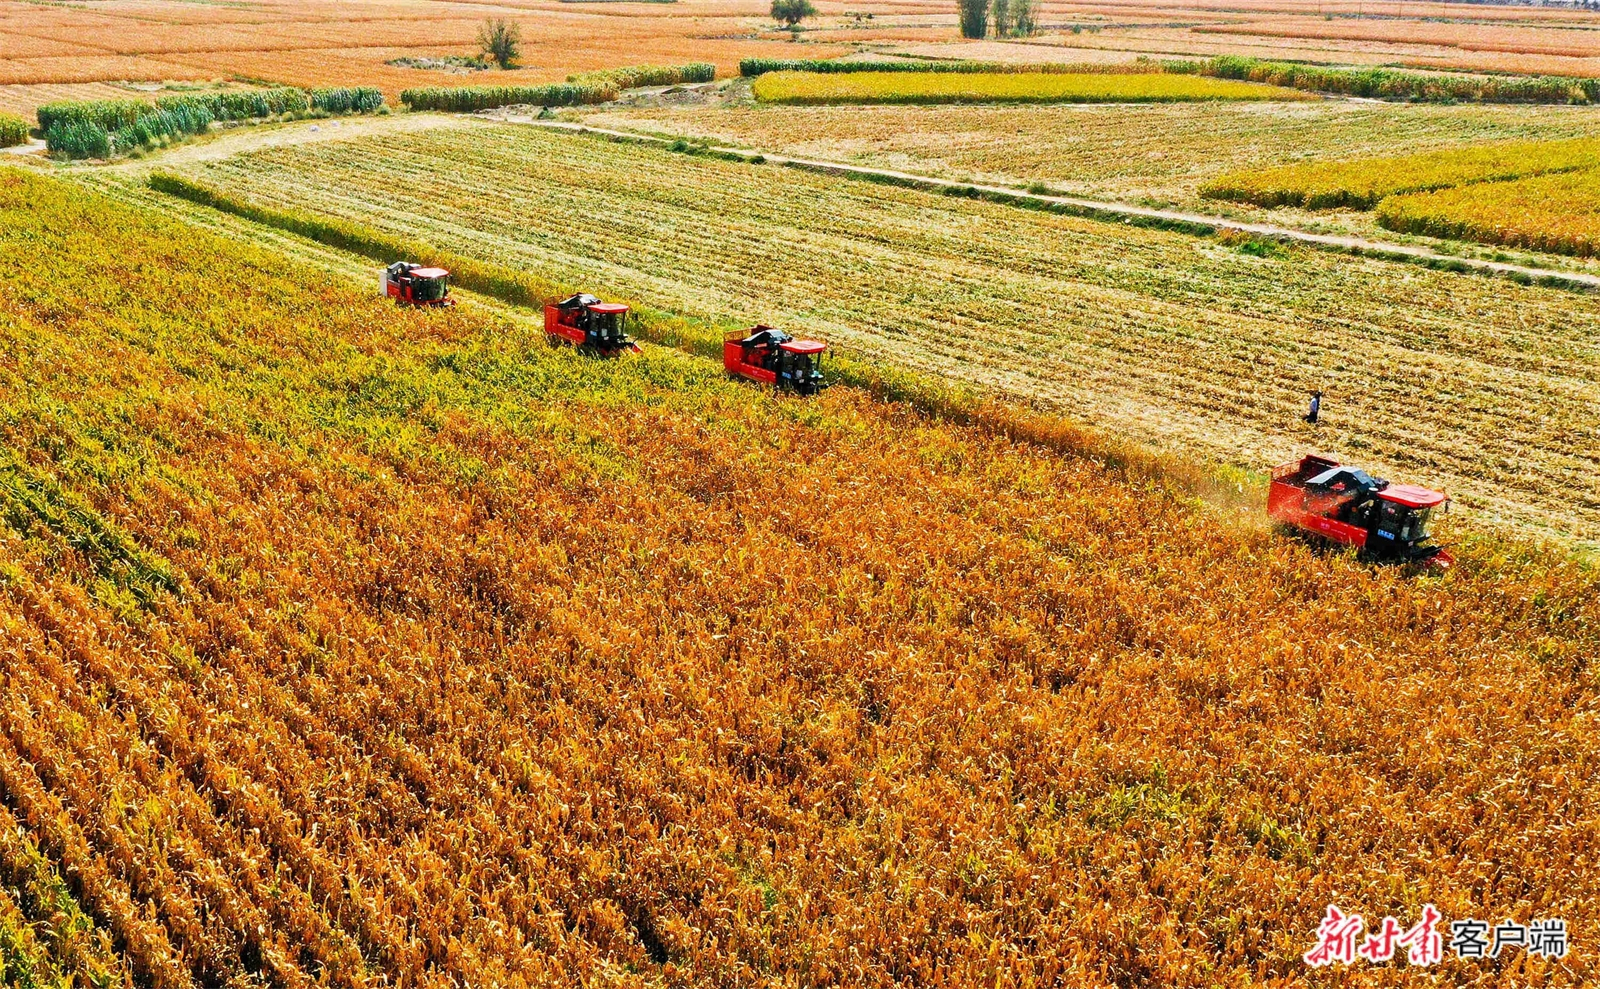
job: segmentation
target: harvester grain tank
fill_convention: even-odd
[[[380,292],[404,304],[421,307],[450,307],[455,305],[455,300],[449,296],[450,272],[443,268],[425,266],[411,262],[402,261],[393,263],[384,269],[380,276]]]
[[[797,340],[784,332],[762,324],[745,331],[731,333],[725,338],[723,355],[725,368],[729,373],[780,388],[788,388],[802,395],[811,395],[828,386],[821,367],[827,344],[811,340]]]
[[[545,331],[551,344],[572,346],[606,357],[613,357],[625,352],[637,353],[640,349],[625,331],[630,309],[624,304],[603,302],[595,296],[581,293],[545,307]]]
[[[1273,471],[1268,500],[1268,516],[1281,523],[1339,544],[1353,546],[1374,559],[1446,568],[1452,565],[1455,559],[1445,550],[1432,543],[1428,527],[1433,512],[1448,512],[1449,500],[1444,494],[1417,485],[1393,483],[1324,457],[1309,454],[1297,462],[1280,466]]]

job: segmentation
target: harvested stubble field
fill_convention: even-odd
[[[1227,171],[1462,148],[1493,141],[1573,139],[1593,134],[1594,111],[1586,107],[1397,105],[1387,106],[1329,100],[1291,103],[1209,103],[1104,107],[1092,105],[1007,107],[985,106],[780,107],[732,104],[724,106],[595,108],[581,119],[600,126],[690,138],[803,157],[897,169],[944,178],[1021,186],[1039,180],[1070,194],[1130,201],[1157,201],[1208,211],[1217,207],[1199,197],[1199,187]]]
[[[1600,391],[1600,299],[1316,251],[1271,251],[1261,258],[1208,238],[1128,227],[758,165],[734,163],[522,127],[486,125],[266,151],[185,166],[202,180],[268,204],[325,211],[460,251],[696,316],[779,325],[937,375],[1044,400],[1083,422],[1260,469],[1297,455],[1308,444],[1357,453],[1384,472],[1430,479],[1477,513],[1588,541],[1600,536],[1600,428],[1591,414]],[[1335,396],[1316,436],[1298,422],[1307,389]],[[592,237],[571,234],[574,216],[596,218]]]
[[[761,102],[800,105],[860,104],[1036,103],[1150,103],[1220,101],[1296,101],[1316,98],[1295,90],[1241,81],[1164,74],[863,72],[842,74],[786,71],[763,74],[751,85],[754,96]]]
[[[270,249],[196,230],[173,209],[140,211],[15,171],[0,173],[0,243],[46,262],[0,272],[0,507],[0,782],[0,923],[36,975],[143,984],[650,985],[1242,985],[1302,978],[1300,955],[1327,901],[1410,918],[1428,901],[1452,917],[1565,916],[1580,946],[1597,936],[1595,655],[1600,611],[1595,575],[1536,551],[1479,544],[1446,579],[1410,579],[1238,524],[1167,485],[836,390],[806,404],[724,381],[714,365],[662,350],[608,365],[545,349],[534,320],[475,301],[450,314],[405,313],[371,296],[364,261],[334,279]],[[1561,961],[1444,962],[1442,979],[1475,986],[1582,985],[1598,976],[1591,951]]]

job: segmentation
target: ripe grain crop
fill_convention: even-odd
[[[1308,250],[1254,257],[1218,242],[760,165],[742,164],[523,127],[467,123],[446,129],[274,149],[178,169],[207,183],[266,205],[325,213],[555,280],[722,322],[766,323],[827,340],[873,359],[1054,404],[1080,421],[1259,469],[1297,454],[1306,443],[1360,453],[1375,468],[1443,486],[1471,511],[1538,524],[1585,540],[1600,537],[1600,429],[1590,412],[1600,393],[1600,359],[1585,347],[1600,326],[1600,299]],[[1312,387],[1339,396],[1315,437],[1299,420]],[[605,218],[606,236],[571,237],[571,217]]]
[[[1312,98],[1296,90],[1228,80],[1149,73],[1118,74],[871,72],[842,74],[781,71],[760,75],[751,86],[754,96],[763,102],[802,105],[813,104],[1051,102],[1180,102],[1222,100],[1288,101]]]
[[[0,113],[0,148],[16,146],[26,143],[29,139],[29,124],[21,118],[10,114]]]
[[[790,59],[748,58],[740,61],[739,74],[750,79],[770,72],[787,71],[822,73],[899,72],[975,73],[980,74],[1022,73],[1031,74],[1051,73],[1072,74],[1101,72],[1119,74],[1162,71],[1160,64],[1152,60],[1124,63],[1029,63],[934,59],[922,60],[902,59],[898,61],[855,59]]]
[[[33,120],[38,106],[53,102],[127,98],[130,94],[127,89],[106,83],[79,83],[81,84],[0,85],[0,112],[9,112],[28,120]]]
[[[0,61],[0,85],[23,85],[97,82],[128,80],[208,80],[218,76],[216,70],[150,58],[114,55],[99,56],[68,56]]]
[[[1406,156],[1326,161],[1268,169],[1240,171],[1224,175],[1200,188],[1202,196],[1250,203],[1267,207],[1290,205],[1314,209],[1345,207],[1372,209],[1385,196],[1592,168],[1600,163],[1600,139],[1582,138],[1555,142],[1507,142]]]
[[[1221,55],[1207,60],[1166,60],[1161,63],[1165,71],[1244,80],[1317,92],[1404,101],[1514,103],[1588,103],[1600,97],[1600,84],[1591,79],[1518,76],[1490,77],[1441,73],[1421,74],[1376,67],[1361,69],[1341,69],[1271,61],[1231,55]]]
[[[1600,175],[1594,169],[1506,182],[1497,182],[1387,198],[1378,205],[1377,221],[1391,230],[1588,257],[1600,254]]]
[[[618,90],[640,87],[661,86],[710,82],[715,78],[716,66],[705,62],[695,62],[678,65],[634,65],[569,75],[567,82],[577,84],[608,84]]]
[[[49,262],[0,271],[0,678],[0,867],[64,883],[59,911],[14,902],[44,938],[79,916],[93,921],[52,963],[87,984],[106,941],[134,984],[854,986],[1191,984],[1299,979],[1301,950],[1328,900],[1409,916],[1423,895],[1453,917],[1513,914],[1531,888],[1583,938],[1600,923],[1600,889],[1584,852],[1600,806],[1590,711],[1600,598],[1593,574],[1524,546],[1463,548],[1464,565],[1442,581],[1376,570],[1233,521],[1166,484],[874,402],[847,388],[804,403],[726,381],[715,364],[652,348],[636,360],[598,363],[544,347],[536,319],[474,301],[449,314],[403,311],[371,295],[366,261],[334,279],[249,241],[229,239],[33,175],[0,176],[0,245]],[[1590,954],[1496,968],[1447,961],[1445,979],[1577,986],[1600,975]]]
[[[709,63],[688,63],[681,65],[641,65],[571,75],[566,82],[532,87],[489,85],[483,86],[429,87],[403,90],[399,98],[413,110],[439,110],[455,112],[472,112],[512,105],[567,106],[605,102],[615,99],[624,88],[710,81],[715,76],[715,66]]]

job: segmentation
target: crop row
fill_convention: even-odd
[[[153,110],[202,107],[216,120],[232,120],[265,117],[306,111],[312,105],[305,91],[289,87],[271,89],[193,93],[160,98],[154,105],[136,100],[67,101],[43,104],[36,111],[40,129],[47,132],[57,123],[71,121],[89,122],[107,130],[113,130],[130,125]]]
[[[1509,517],[1538,517],[1567,532],[1596,532],[1588,498],[1600,494],[1590,402],[1600,388],[1600,364],[1570,356],[1600,325],[1598,300],[1311,252],[1256,258],[1208,241],[765,166],[730,162],[522,127],[452,122],[395,136],[262,151],[183,171],[232,195],[280,210],[309,210],[545,278],[719,322],[776,324],[874,358],[1047,401],[1086,421],[1248,463],[1294,452],[1306,388],[1338,394],[1340,417],[1324,422],[1324,445],[1358,443],[1379,466],[1405,461],[1464,499]],[[607,237],[563,236],[572,216],[605,216]],[[1485,343],[1510,336],[1526,341],[1515,354]],[[1415,384],[1421,368],[1456,397]]]
[[[373,297],[364,261],[336,280],[258,245],[243,219],[230,240],[183,223],[180,199],[143,211],[24,173],[0,185],[0,246],[49,261],[0,274],[29,306],[0,313],[0,435],[7,450],[0,549],[0,866],[38,847],[141,985],[852,985],[1189,984],[1197,970],[1220,982],[1289,981],[1329,896],[1374,915],[1408,913],[1401,871],[1454,918],[1515,912],[1529,887],[1579,931],[1600,922],[1595,874],[1570,829],[1600,805],[1582,664],[1600,645],[1594,575],[1527,548],[1479,552],[1446,580],[1409,580],[1232,523],[1157,478],[1135,485],[1107,467],[836,389],[805,405],[726,381],[713,365],[654,348],[628,362],[593,362],[544,347],[537,321],[474,300],[449,313],[418,314]],[[1593,958],[1507,969],[1559,987],[1593,981]],[[419,149],[403,140],[381,165],[403,189]],[[138,598],[133,556],[173,584]]]
[[[768,103],[811,104],[885,103],[890,104],[1008,102],[1162,102],[1228,100],[1294,100],[1311,98],[1301,92],[1247,82],[1147,73],[1118,74],[1018,73],[917,73],[883,72],[837,74],[782,71],[760,75],[751,88],[757,99]]]
[[[1396,231],[1590,257],[1600,252],[1600,171],[1588,170],[1389,197],[1379,204],[1376,217],[1380,225]]]
[[[16,146],[27,142],[29,134],[29,128],[25,120],[10,114],[0,113],[0,148]]]
[[[1386,196],[1590,168],[1600,165],[1600,139],[1583,138],[1559,141],[1510,141],[1408,155],[1321,161],[1225,174],[1201,187],[1201,196],[1245,202],[1266,207],[1293,206],[1315,209],[1342,207],[1372,209]]]
[[[1273,62],[1242,56],[1225,55],[1203,60],[1166,60],[1161,63],[1165,71],[1246,80],[1323,93],[1382,99],[1430,102],[1534,103],[1586,103],[1600,100],[1600,79],[1551,76],[1466,75],[1439,72],[1419,73],[1380,68],[1340,69],[1296,63]]]
[[[987,62],[966,60],[925,59],[874,60],[870,59],[797,59],[745,58],[738,63],[742,77],[756,77],[770,72],[791,71],[824,73],[891,72],[933,73],[973,73],[992,74],[1015,73],[1035,74],[1048,73],[1099,73],[1162,72],[1162,66],[1157,61],[1141,58],[1129,64],[1085,63],[1077,64],[1060,62],[1032,63]]]
[[[716,67],[713,63],[697,62],[678,65],[638,65],[575,74],[568,77],[567,82],[577,84],[610,84],[619,90],[649,86],[666,86],[679,84],[711,82],[715,77]]]
[[[951,74],[1044,73],[1080,74],[1141,72],[1205,76],[1255,82],[1320,93],[1423,102],[1544,103],[1592,102],[1600,98],[1600,80],[1554,76],[1491,76],[1404,72],[1385,68],[1339,69],[1227,55],[1204,60],[1155,60],[1143,57],[1130,64],[1028,64],[933,59],[888,61],[878,60],[746,58],[740,62],[740,74],[749,78],[780,71],[799,71],[829,74],[871,72]]]
[[[708,81],[714,78],[715,66],[709,63],[689,63],[675,66],[638,66],[573,75],[567,82],[537,86],[487,86],[411,88],[402,91],[401,100],[413,110],[431,110],[455,112],[472,112],[512,105],[565,106],[607,102],[616,98],[621,90],[635,86],[660,85]]]
[[[107,158],[181,137],[206,132],[214,121],[229,121],[313,112],[332,114],[371,113],[383,108],[383,92],[372,88],[335,88],[304,91],[292,88],[180,95],[158,99],[154,105],[134,100],[70,101],[40,105],[37,115],[50,152],[69,158]]]

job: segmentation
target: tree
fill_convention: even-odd
[[[995,38],[1007,37],[1011,30],[1011,10],[1012,0],[991,0],[991,14]]]
[[[818,13],[810,0],[773,0],[771,7],[771,16],[776,20],[785,24],[792,30],[805,18],[814,16]]]
[[[1010,0],[1012,20],[1012,35],[1020,37],[1031,37],[1037,33],[1037,25],[1033,0]]]
[[[520,27],[518,22],[497,18],[485,21],[480,27],[477,39],[483,54],[494,61],[503,69],[513,68],[520,54]]]
[[[984,38],[988,30],[988,0],[958,0],[962,37],[977,39]]]

